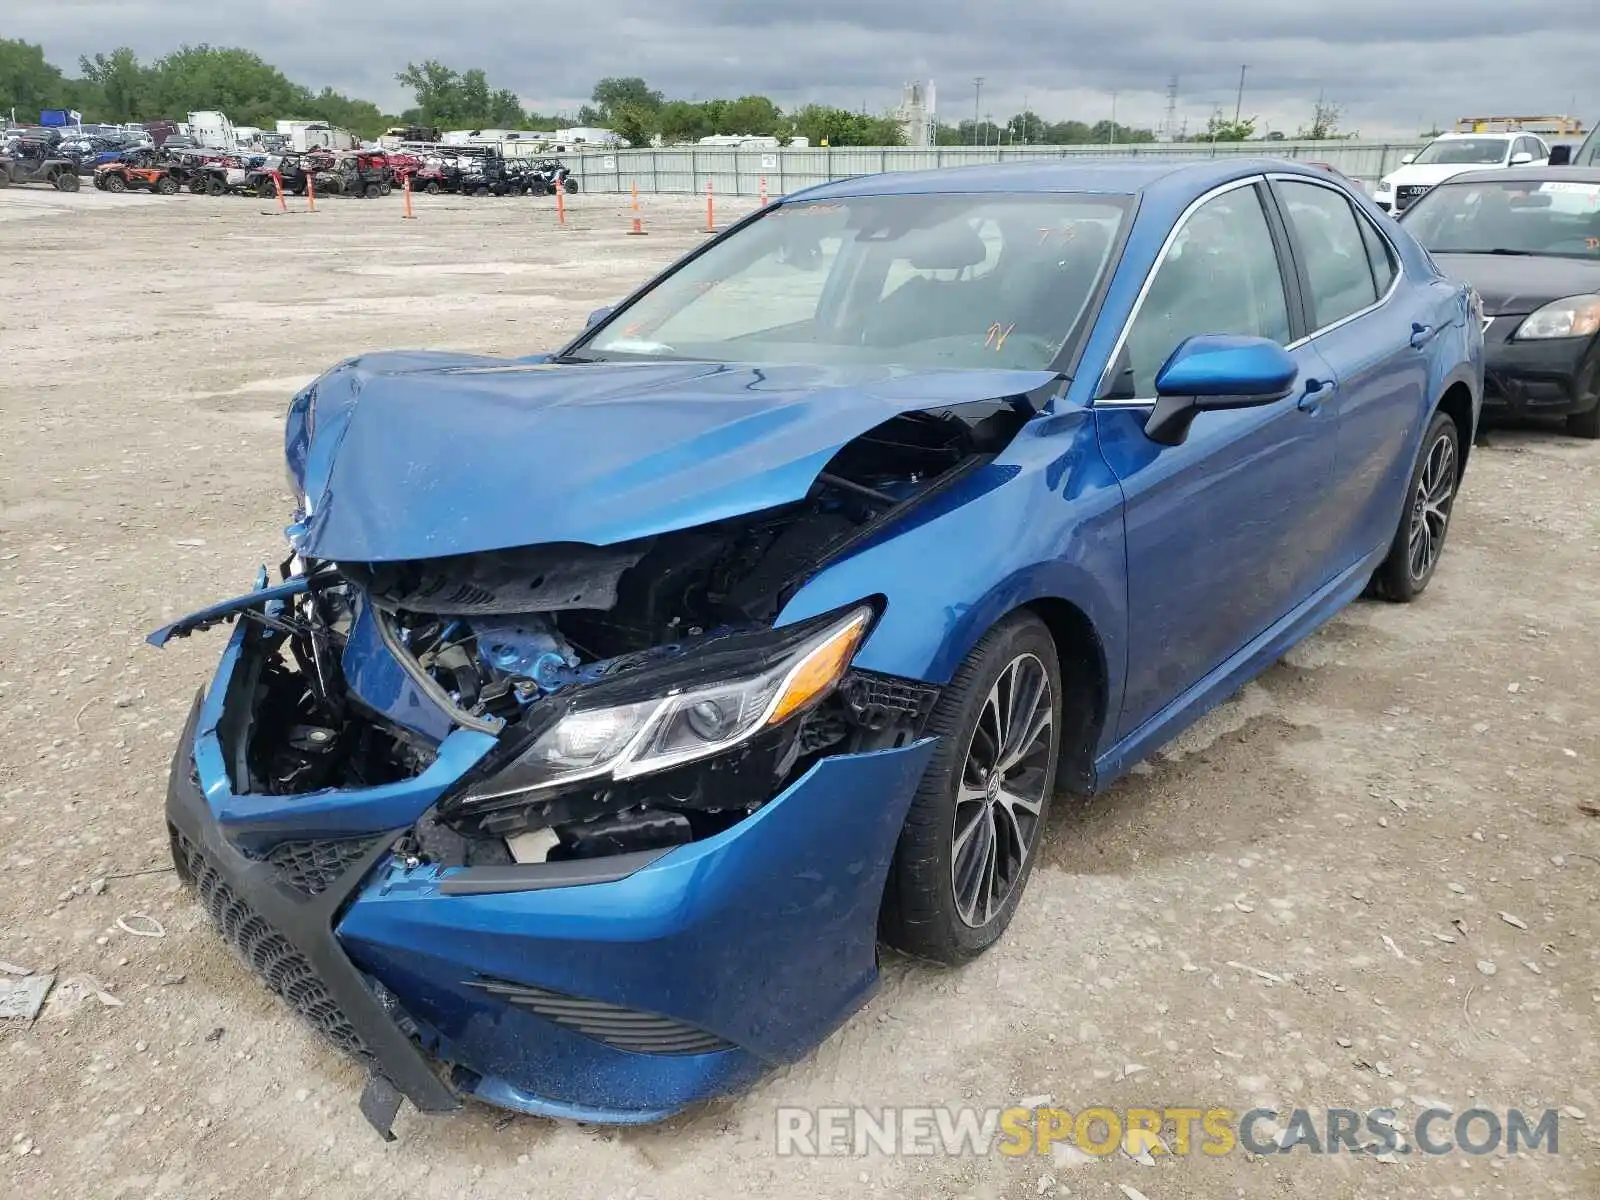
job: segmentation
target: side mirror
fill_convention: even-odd
[[[613,311],[613,306],[603,306],[592,311],[586,319],[585,328],[592,328],[603,321],[610,316]]]
[[[1401,162],[1403,165],[1412,163],[1417,157],[1416,153],[1409,152],[1401,156]]]
[[[1300,370],[1292,356],[1276,342],[1265,338],[1225,335],[1201,335],[1187,339],[1172,354],[1158,374],[1154,385],[1159,399],[1143,430],[1153,441],[1165,445],[1182,444],[1195,417],[1202,412],[1264,406],[1290,395]]]
[[[1528,164],[1534,161],[1534,156],[1526,151],[1513,154],[1510,160],[1510,165],[1515,166]]]
[[[1570,165],[1572,158],[1572,146],[1565,144],[1560,144],[1552,147],[1548,156],[1547,165],[1554,166],[1563,166]]]

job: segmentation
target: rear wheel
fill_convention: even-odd
[[[440,184],[436,181],[429,181],[424,189],[427,194],[431,196],[435,196],[439,194],[441,190]]]
[[[380,196],[389,196],[392,192],[392,186],[388,181],[379,182],[379,192]]]
[[[565,191],[570,194],[575,193],[579,190],[579,185],[575,179],[568,177],[563,184]]]
[[[175,195],[179,190],[177,181],[170,176],[162,176],[155,184],[154,189],[156,193],[165,196]]]
[[[56,189],[65,193],[79,191],[79,179],[75,172],[68,170],[61,170],[55,176],[53,182]]]
[[[1061,680],[1053,639],[1044,624],[1030,613],[1017,613],[990,631],[963,663],[931,714],[927,731],[939,738],[902,829],[888,880],[880,924],[885,941],[906,953],[947,963],[958,963],[980,954],[1001,936],[1014,914],[1032,868],[1052,792],[1060,750]]]
[[[1421,595],[1430,582],[1443,551],[1459,479],[1460,464],[1459,435],[1454,421],[1445,413],[1437,411],[1428,425],[1406,495],[1405,506],[1388,555],[1373,577],[1371,592],[1394,603],[1409,603]]]
[[[375,183],[368,183],[365,189],[365,197],[371,199],[379,198],[382,194],[381,184]]]
[[[119,193],[127,191],[127,183],[121,174],[113,172],[107,174],[104,179],[104,191]]]
[[[220,179],[213,177],[207,182],[206,189],[206,194],[213,197],[219,197],[224,195],[227,189],[225,183]]]

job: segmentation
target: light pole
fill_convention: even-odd
[[[1117,91],[1111,92],[1111,112],[1110,129],[1108,135],[1108,145],[1115,145],[1116,139],[1116,113]]]
[[[978,134],[980,121],[981,91],[985,79],[982,75],[974,77],[975,92],[973,142],[974,147],[978,144]]]
[[[1239,83],[1236,98],[1236,106],[1234,122],[1236,127],[1241,119],[1242,109],[1242,96],[1244,88],[1245,76],[1247,68],[1247,64],[1242,64],[1241,67]]]

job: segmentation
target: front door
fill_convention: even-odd
[[[1301,368],[1293,393],[1281,401],[1261,407],[1199,414],[1185,443],[1161,447],[1142,433],[1154,396],[1154,377],[1173,350],[1188,337],[1210,333],[1263,336],[1289,346],[1299,331],[1298,305],[1291,302],[1283,234],[1269,222],[1261,183],[1247,183],[1219,193],[1191,213],[1163,257],[1127,332],[1122,350],[1095,406],[1102,451],[1124,487],[1128,567],[1129,652],[1127,682],[1118,736],[1123,739],[1172,704],[1314,591],[1327,573],[1327,539],[1319,529],[1334,461],[1335,435],[1330,405],[1338,381],[1311,343],[1291,351]]]

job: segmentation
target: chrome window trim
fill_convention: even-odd
[[[1252,187],[1265,180],[1266,176],[1258,174],[1222,184],[1202,194],[1187,205],[1169,231],[1143,281],[1132,308],[1114,344],[1096,387],[1096,393],[1104,390],[1123,351],[1132,326],[1139,316],[1153,282],[1167,258],[1176,240],[1194,214],[1213,199],[1243,187]],[[1157,398],[1139,399],[1094,399],[1092,407],[1108,409],[1153,407],[1157,402]]]
[[[1295,174],[1274,174],[1268,176],[1268,180],[1302,183],[1332,191],[1346,200],[1357,222],[1366,221],[1389,249],[1395,268],[1394,276],[1387,291],[1372,304],[1349,314],[1338,320],[1309,332],[1306,336],[1287,345],[1284,349],[1292,351],[1310,343],[1321,336],[1380,309],[1395,295],[1404,276],[1404,261],[1398,250],[1382,229],[1355,205],[1344,190],[1325,181]],[[1286,211],[1284,215],[1286,226],[1290,218]]]

